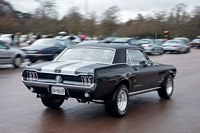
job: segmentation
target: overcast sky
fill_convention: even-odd
[[[187,6],[187,10],[190,11],[196,6],[200,6],[200,4],[199,0],[55,0],[57,4],[57,8],[56,9],[59,14],[59,18],[61,18],[69,9],[71,7],[75,6],[79,8],[80,13],[85,14],[86,10],[86,6],[84,5],[87,5],[87,12],[96,11],[97,15],[100,15],[108,9],[109,7],[116,6],[120,8],[120,12],[122,20],[125,21],[132,18],[135,18],[139,13],[143,15],[151,14],[154,11],[168,11],[168,12],[178,4],[183,3]],[[35,2],[35,0],[5,0],[9,2],[10,2],[12,6],[14,9],[22,12],[33,13],[38,6],[39,6],[38,2]]]

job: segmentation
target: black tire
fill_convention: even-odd
[[[161,48],[160,55],[164,54],[164,50],[162,49]]]
[[[155,49],[152,49],[151,53],[149,54],[154,55],[155,55],[156,51],[155,53]]]
[[[105,103],[105,107],[108,114],[109,114],[116,117],[121,117],[125,115],[126,113],[128,108],[129,98],[127,87],[124,85],[120,85],[111,96]]]
[[[15,68],[19,68],[23,61],[22,57],[20,55],[16,56],[13,60],[13,63],[12,63]]]
[[[171,75],[168,75],[165,79],[160,89],[158,90],[158,94],[160,97],[161,98],[165,99],[169,99],[172,95],[174,88],[173,79]]]
[[[38,60],[35,59],[29,59],[31,63],[34,63]]]
[[[41,100],[42,102],[46,107],[53,108],[55,109],[60,107],[63,103],[65,99],[64,98],[56,97],[41,97]]]

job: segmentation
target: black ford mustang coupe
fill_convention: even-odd
[[[65,99],[72,98],[76,98],[78,102],[93,102],[105,104],[106,111],[111,115],[118,117],[124,116],[127,112],[129,100],[129,96],[130,96],[156,90],[161,98],[168,99],[171,97],[174,88],[173,79],[176,75],[176,70],[175,66],[156,63],[152,62],[144,52],[140,48],[128,45],[112,44],[96,44],[94,45],[81,45],[68,47],[58,56],[53,61],[31,64],[27,65],[22,74],[22,80],[26,87],[32,92],[37,94],[37,97],[41,98],[42,103],[46,106],[52,108],[58,108],[61,106]]]

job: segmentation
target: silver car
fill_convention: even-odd
[[[20,67],[21,63],[23,63],[24,59],[25,59],[25,55],[24,52],[16,48],[10,47],[6,45],[5,44],[3,41],[0,41],[0,65],[3,64],[14,64],[12,65],[16,68]]]
[[[168,40],[162,45],[164,50],[164,52],[175,52],[182,53],[186,53],[190,52],[190,47],[186,45],[188,44],[182,40],[176,39],[172,39],[174,40]]]
[[[140,39],[141,46],[143,47],[145,52],[148,54],[153,54],[157,53],[162,54],[164,53],[164,51],[161,45],[157,43],[154,42],[154,39]]]

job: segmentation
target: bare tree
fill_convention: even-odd
[[[54,0],[34,0],[38,2],[39,2],[40,6],[40,7],[36,9],[36,16],[41,17],[42,17],[46,16],[52,18],[53,16],[53,18],[57,17],[57,13],[55,7],[56,9],[56,1]]]

